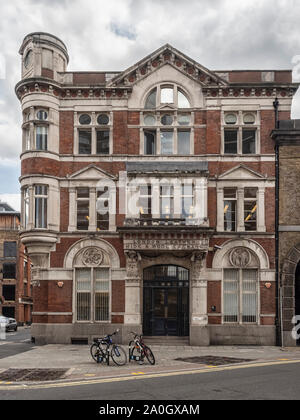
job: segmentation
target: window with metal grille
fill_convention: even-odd
[[[223,290],[223,317],[224,323],[257,323],[258,301],[258,292],[257,269],[224,269]]]
[[[92,322],[97,321],[109,321],[110,293],[109,268],[75,268],[76,292],[76,321],[90,321]]]

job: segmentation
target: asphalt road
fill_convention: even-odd
[[[1,359],[21,353],[29,351],[33,346],[31,342],[31,335],[30,328],[19,327],[17,332],[7,332],[5,340],[0,340],[0,359]]]
[[[158,378],[123,381],[113,380],[109,382],[97,384],[84,384],[73,386],[46,387],[42,389],[0,390],[0,400],[97,400],[100,408],[101,401],[114,400],[119,400],[121,404],[130,406],[130,402],[140,400],[154,401],[159,400],[179,401],[184,400],[298,400],[300,396],[300,363],[294,364],[277,365],[242,369],[225,370],[218,372],[211,372],[187,375],[170,376],[163,376]]]

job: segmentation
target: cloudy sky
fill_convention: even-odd
[[[89,71],[101,71],[106,70],[119,71],[127,68],[167,42],[211,70],[248,69],[294,69],[294,81],[300,81],[300,0],[294,0],[96,0],[0,0],[0,162],[0,199],[6,200],[19,211],[18,178],[20,173],[19,156],[21,149],[21,120],[20,107],[14,93],[14,87],[20,78],[20,58],[18,50],[26,34],[37,31],[50,32],[63,40],[68,48],[70,59],[68,70]],[[300,118],[300,91],[294,100],[293,117]]]

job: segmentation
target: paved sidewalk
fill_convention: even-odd
[[[242,359],[247,361],[242,361],[243,364],[248,363],[271,361],[300,360],[300,348],[288,348],[282,349],[278,347],[216,347],[164,346],[153,345],[151,348],[155,356],[156,362],[155,366],[151,366],[146,360],[142,366],[137,362],[132,362],[122,367],[118,367],[111,361],[109,366],[95,363],[90,355],[90,346],[86,345],[54,345],[34,346],[28,351],[0,359],[0,374],[8,369],[68,369],[64,379],[82,379],[95,378],[116,377],[124,375],[138,375],[163,372],[190,370],[208,367],[205,363],[192,363],[185,361],[178,361],[177,358],[184,358],[211,356]],[[128,351],[127,347],[123,346],[127,353]]]

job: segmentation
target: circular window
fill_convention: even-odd
[[[154,115],[148,115],[144,116],[144,124],[147,126],[151,126],[156,125],[156,119]]]
[[[254,124],[255,122],[255,115],[253,114],[247,113],[249,114],[245,114],[243,120],[245,125],[246,124]]]
[[[37,119],[40,120],[47,120],[48,116],[48,113],[44,110],[39,110],[37,113]]]
[[[89,125],[91,122],[91,117],[87,114],[83,114],[81,115],[80,115],[79,119],[79,123],[82,125]]]
[[[186,114],[188,115],[181,114],[183,115],[178,115],[178,124],[183,126],[185,125],[189,125],[191,121],[191,119],[190,115]]]
[[[98,124],[101,125],[108,125],[109,123],[109,119],[108,115],[104,114],[100,114],[97,119]]]
[[[232,124],[230,125],[236,124],[237,120],[237,115],[232,113],[228,114],[225,115],[225,120],[226,124]]]
[[[173,123],[173,117],[171,115],[165,114],[167,115],[163,115],[161,118],[161,123],[164,125],[172,125]]]
[[[31,49],[26,55],[24,60],[24,64],[25,68],[27,68],[31,65],[33,57],[33,53]]]

